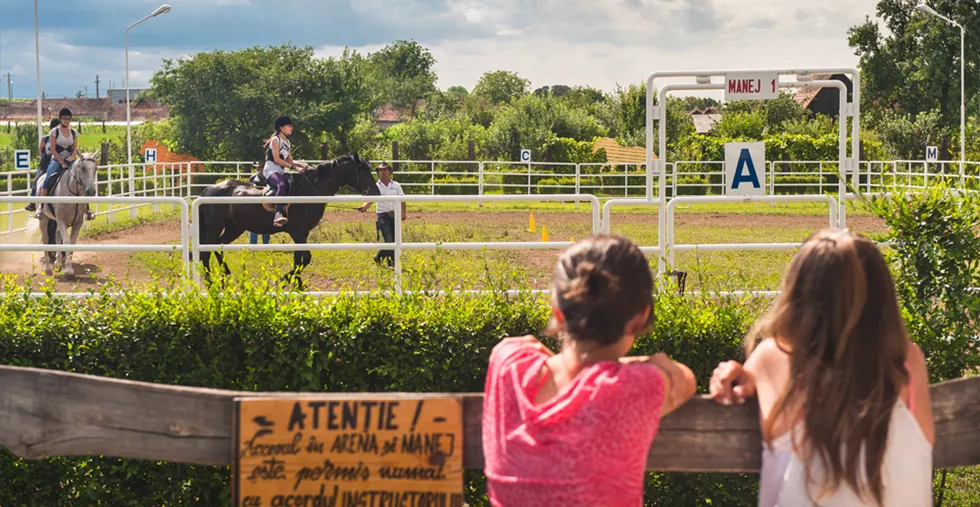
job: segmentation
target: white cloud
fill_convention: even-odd
[[[362,52],[376,51],[395,38],[413,39],[428,47],[436,58],[440,88],[461,84],[470,90],[485,71],[514,70],[537,86],[557,84],[587,85],[610,91],[618,84],[639,83],[650,71],[661,70],[855,66],[858,61],[847,44],[847,29],[874,15],[876,0],[719,0],[347,0],[346,6],[335,6],[338,12],[346,8],[362,25],[337,26],[330,36],[337,41],[316,50],[319,57],[340,56],[344,40],[361,41],[351,46]],[[124,77],[122,48],[66,44],[75,32],[41,31],[42,79],[46,91],[55,89],[54,83],[64,83],[57,94],[66,93],[85,83],[92,87],[96,73],[107,84],[110,79],[120,86]],[[34,60],[33,29],[4,30],[1,69],[13,73],[18,96],[33,88]],[[188,48],[145,47],[145,42],[131,47],[130,62],[132,86],[145,86],[163,57],[178,58],[196,52]],[[248,5],[261,10],[282,0],[215,0],[191,6]],[[214,44],[206,40],[192,44],[205,51],[220,46],[221,35],[217,29]],[[331,28],[329,19],[317,22]]]

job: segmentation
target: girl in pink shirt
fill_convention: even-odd
[[[493,506],[640,506],[643,502],[643,490],[648,451],[662,418],[693,396],[696,386],[692,370],[661,353],[650,357],[625,357],[638,335],[646,331],[652,322],[653,280],[648,261],[640,250],[626,238],[602,235],[581,240],[562,253],[556,266],[552,290],[552,313],[546,333],[562,339],[562,350],[556,355],[531,336],[505,339],[492,350],[486,382],[483,418],[483,442],[488,495]]]

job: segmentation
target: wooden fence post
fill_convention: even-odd
[[[398,142],[393,140],[392,145],[392,160],[398,160],[399,158]],[[397,171],[398,164],[394,162],[392,164],[392,171]]]
[[[328,160],[328,151],[329,145],[325,142],[320,144],[320,150],[321,160]]]
[[[108,142],[104,141],[101,144],[100,165],[103,166],[108,165],[108,154],[109,146]]]
[[[471,172],[478,170],[478,164],[474,162],[476,158],[475,153],[475,141],[470,139],[467,143],[467,160],[474,163],[468,164],[468,167]]]

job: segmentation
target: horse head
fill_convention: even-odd
[[[360,157],[355,153],[342,156],[318,166],[315,171],[318,180],[323,179],[330,181],[339,188],[347,185],[364,196],[380,195],[369,161]]]
[[[96,161],[94,153],[84,153],[72,164],[71,171],[71,180],[69,183],[70,190],[73,190],[79,194],[91,197],[97,195],[97,176],[98,164]]]

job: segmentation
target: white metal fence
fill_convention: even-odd
[[[250,162],[135,164],[132,178],[127,165],[102,166],[98,173],[99,198],[30,198],[26,186],[34,174],[9,172],[0,174],[0,251],[60,250],[32,244],[17,244],[14,235],[26,231],[30,216],[21,206],[28,202],[87,202],[111,222],[121,213],[134,217],[145,207],[159,212],[164,207],[181,211],[181,245],[80,245],[59,249],[77,251],[181,251],[186,275],[198,278],[196,263],[189,262],[188,251],[198,260],[200,251],[272,250],[281,251],[310,250],[372,250],[384,248],[385,244],[231,245],[197,245],[199,206],[205,203],[228,202],[230,198],[198,198],[204,187],[226,178],[247,178],[254,170]],[[395,175],[409,194],[426,193],[401,198],[372,196],[372,201],[439,202],[588,202],[592,207],[592,232],[610,231],[613,206],[661,206],[662,200],[654,186],[654,199],[636,198],[645,195],[647,181],[644,164],[581,164],[444,161],[391,161],[403,166]],[[678,161],[665,164],[666,215],[659,221],[658,244],[641,248],[658,258],[659,271],[663,273],[677,251],[697,250],[794,249],[800,244],[766,243],[722,245],[678,244],[674,242],[674,211],[678,205],[708,202],[826,202],[830,207],[830,224],[843,224],[843,209],[853,192],[836,198],[823,194],[839,192],[838,162],[812,161],[768,161],[765,167],[770,196],[751,197],[724,197],[724,172],[721,162]],[[958,162],[890,161],[861,163],[855,183],[859,191],[874,193],[893,190],[918,190],[942,181],[972,192],[980,187],[980,163],[970,161],[961,167]],[[396,244],[386,244],[400,257],[402,251],[439,248],[453,250],[480,248],[507,249],[565,248],[568,242],[403,243],[400,215],[396,214]],[[235,202],[309,202],[336,203],[363,202],[364,196],[235,198]],[[401,263],[396,261],[396,286],[401,289]],[[600,221],[599,196],[608,196],[602,207]]]

